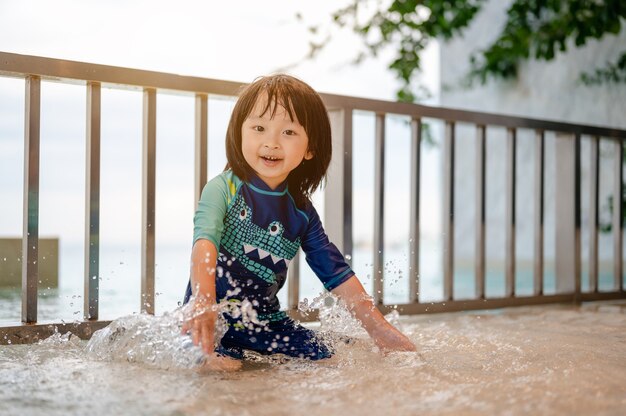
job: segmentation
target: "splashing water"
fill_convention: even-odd
[[[298,310],[306,316],[314,311],[318,311],[318,316],[321,331],[341,333],[342,335],[357,337],[368,336],[362,328],[360,324],[352,315],[345,304],[341,299],[329,292],[324,292],[312,300],[309,305],[307,298],[298,305]]]
[[[94,333],[84,349],[89,358],[108,361],[129,362],[160,369],[191,369],[200,367],[204,362],[205,356],[200,346],[194,346],[190,336],[181,334],[181,326],[183,321],[204,312],[206,308],[193,308],[193,301],[161,316],[155,316],[143,314],[127,316],[114,321],[108,326]],[[303,314],[318,312],[319,324],[306,324],[315,329],[319,339],[335,351],[336,361],[348,357],[352,359],[355,355],[377,353],[378,350],[358,321],[350,313],[343,301],[330,293],[326,292],[313,299],[310,303],[305,299],[298,307]],[[256,326],[263,327],[266,322],[259,321],[253,305],[249,301],[235,302],[224,301],[216,306],[219,312],[216,327],[215,342],[218,344],[227,329],[227,324],[221,313],[226,312],[233,318],[238,319],[246,327],[252,329]],[[263,355],[245,350],[244,359],[251,362],[265,364],[281,364],[292,362],[307,365],[308,361],[279,354]],[[387,319],[398,324],[398,314],[387,315]]]
[[[314,326],[334,344],[335,356],[331,359],[312,362],[263,357],[263,361],[247,361],[242,371],[231,373],[202,373],[195,371],[203,353],[178,332],[184,311],[177,310],[159,317],[137,315],[120,318],[86,342],[68,334],[56,334],[36,345],[0,346],[0,414],[58,415],[79,414],[149,414],[160,415],[253,414],[258,415],[293,414],[351,414],[372,415],[393,413],[398,415],[429,414],[625,414],[626,407],[626,305],[530,307],[496,311],[398,317],[395,312],[386,317],[391,321],[398,320],[404,331],[418,347],[420,353],[392,353],[384,356],[376,352],[374,345],[343,305],[330,295],[324,294],[300,305],[305,312],[320,307],[320,323]]]
[[[199,315],[206,311],[206,307],[195,307],[193,298],[189,303],[161,316],[155,316],[143,314],[123,317],[116,320],[106,327],[95,332],[85,348],[88,356],[102,360],[125,361],[143,364],[153,368],[168,369],[172,368],[187,369],[197,367],[203,364],[205,356],[200,346],[194,345],[189,335],[180,334],[183,321]],[[240,320],[244,326],[263,325],[263,322],[258,320],[256,312],[249,301],[235,302],[221,301],[215,308],[218,312],[215,331],[215,343],[218,344],[227,330],[227,324],[222,314],[227,313],[232,317]]]
[[[118,318],[108,326],[94,333],[85,348],[88,357],[102,360],[125,361],[144,364],[152,367],[164,369],[175,368],[192,368],[202,363],[204,355],[201,349],[193,344],[189,336],[180,335],[180,321],[175,314],[165,314],[159,317],[143,314]]]
[[[318,315],[319,324],[318,337],[335,351],[335,359],[339,361],[343,360],[347,357],[352,357],[356,354],[367,352],[379,353],[379,350],[360,323],[352,314],[343,300],[330,292],[324,292],[310,301],[305,298],[298,306],[298,311],[306,316],[316,311]],[[402,332],[403,328],[397,310],[393,310],[384,318]],[[417,353],[392,353],[396,354],[403,354],[418,363],[421,359]],[[366,297],[371,300],[370,296]]]

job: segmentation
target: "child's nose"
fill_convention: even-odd
[[[277,135],[271,134],[266,136],[266,141],[265,141],[263,146],[270,149],[277,149],[279,146],[278,141],[279,143],[278,137]]]

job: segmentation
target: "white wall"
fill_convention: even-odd
[[[626,48],[626,30],[618,36],[611,35],[600,41],[592,41],[580,49],[573,48],[549,62],[528,61],[520,65],[518,79],[509,81],[489,81],[487,85],[464,89],[458,83],[468,71],[470,53],[486,47],[497,37],[506,21],[506,11],[511,1],[490,1],[482,10],[462,38],[440,43],[441,92],[440,101],[442,106],[447,107],[613,127],[626,129],[626,85],[585,86],[578,81],[580,72],[604,66],[607,61],[616,62],[618,57]],[[459,126],[457,133],[456,190],[456,255],[461,261],[473,257],[474,243],[474,192],[475,188],[474,141],[474,126]],[[487,254],[490,261],[496,263],[504,259],[505,166],[506,135],[504,129],[488,130],[487,183]],[[533,241],[533,175],[534,161],[533,144],[534,132],[521,130],[518,134],[517,161],[518,192],[517,197],[517,257],[523,261],[532,259]],[[552,135],[548,135],[546,145],[546,232],[545,250],[548,257],[554,254],[554,159]],[[603,143],[601,149],[601,220],[609,221],[606,199],[611,192],[613,156],[607,143]],[[582,158],[583,180],[583,259],[588,246],[587,217],[589,204],[588,185],[588,173],[589,159],[587,138],[583,136]],[[612,257],[611,235],[603,234],[600,239],[600,255],[604,260]]]

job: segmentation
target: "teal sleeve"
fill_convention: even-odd
[[[223,175],[219,175],[207,183],[203,189],[194,218],[194,235],[193,240],[194,244],[198,239],[206,239],[210,241],[219,249],[224,225],[224,220],[230,198],[229,186]]]

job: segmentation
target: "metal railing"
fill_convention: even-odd
[[[352,253],[352,178],[353,114],[356,110],[375,113],[375,190],[373,266],[374,270],[374,300],[384,312],[393,308],[405,314],[453,311],[548,303],[626,298],[622,275],[622,204],[614,204],[612,224],[614,235],[614,288],[608,292],[598,292],[598,250],[599,142],[601,137],[613,141],[615,149],[614,195],[622,196],[622,141],[626,139],[626,131],[622,130],[476,112],[327,94],[321,94],[331,117],[333,133],[333,153],[325,199],[325,224],[331,238],[344,253]],[[22,260],[22,323],[0,328],[0,343],[30,342],[50,334],[55,326],[61,331],[70,330],[85,338],[108,322],[98,320],[99,281],[100,151],[101,91],[103,87],[142,90],[143,96],[141,312],[154,313],[155,294],[155,176],[157,91],[193,95],[195,99],[195,196],[196,202],[207,179],[208,96],[235,96],[243,84],[232,82],[0,52],[0,76],[25,78],[25,151],[23,249]],[[84,321],[72,324],[37,324],[39,180],[40,104],[42,79],[85,85],[87,101],[86,213],[85,218]],[[385,122],[387,114],[407,116],[411,119],[411,176],[410,217],[409,302],[401,305],[383,305],[384,272]],[[443,210],[444,222],[443,301],[422,303],[419,296],[420,204],[420,154],[424,117],[445,121]],[[476,127],[476,179],[475,298],[470,300],[455,300],[454,295],[454,180],[456,127],[460,122]],[[486,190],[486,142],[488,125],[507,128],[505,297],[489,298],[485,296]],[[534,287],[532,296],[515,296],[516,142],[518,129],[536,130],[534,182]],[[556,132],[560,136],[557,160],[565,168],[559,170],[562,188],[557,195],[557,244],[556,263],[557,295],[543,295],[545,131]],[[581,135],[591,135],[591,189],[589,273],[591,291],[581,293],[581,186],[580,149]],[[289,270],[288,312],[302,320],[315,320],[317,315],[300,316],[297,307],[299,299],[299,265],[296,257]]]

